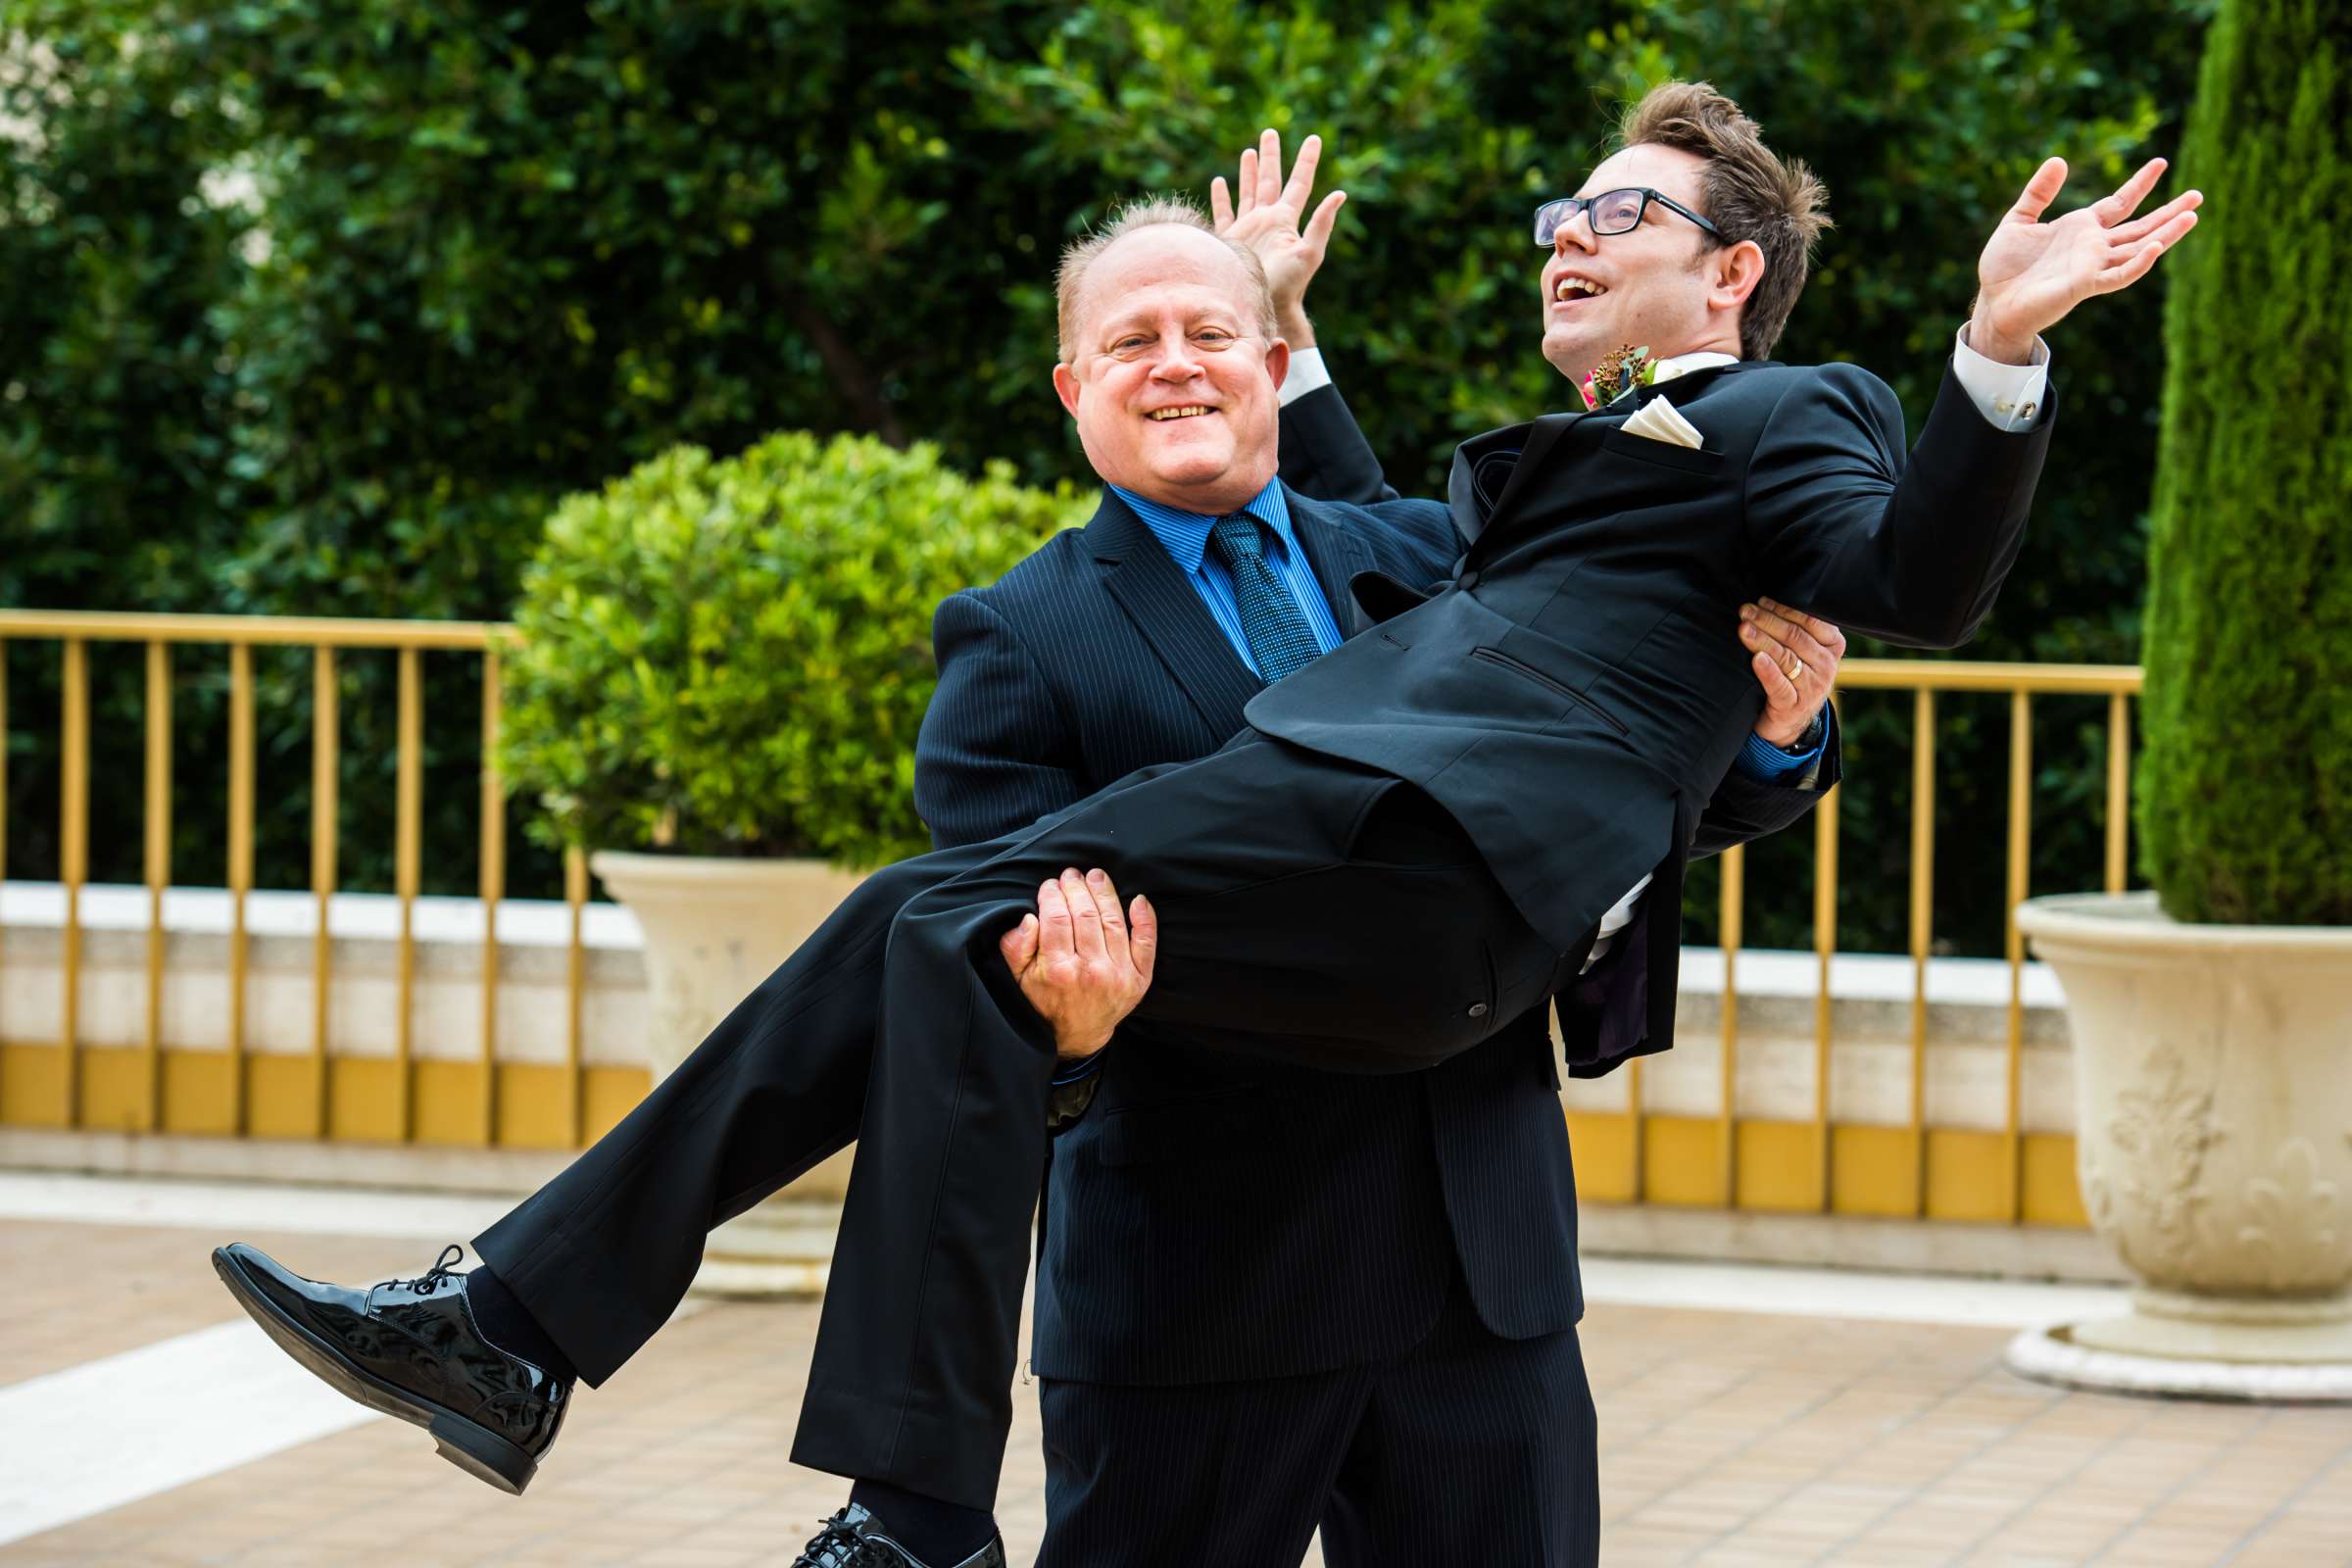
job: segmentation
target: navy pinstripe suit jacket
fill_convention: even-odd
[[[1036,1302],[1033,1365],[1042,1376],[1137,1385],[1282,1377],[1375,1359],[1416,1344],[1436,1319],[1458,1255],[1483,1321],[1499,1335],[1519,1339],[1565,1329],[1581,1316],[1573,1176],[1547,1022],[1541,1013],[1438,1069],[1404,1076],[1327,1075],[1208,1051],[1111,1043],[1090,1110],[1054,1141]],[[1090,525],[1058,535],[994,585],[951,596],[934,620],[941,680],[917,744],[916,804],[940,846],[987,840],[1067,806],[1142,766],[1205,756],[1238,732],[1259,682],[1230,647],[1189,581],[1133,512],[1107,492]],[[1352,574],[1375,569],[1411,585],[1446,577],[1461,548],[1445,507],[1410,501],[1365,510],[1320,504],[1291,490],[1295,530],[1346,633],[1367,624],[1347,589]],[[1701,828],[1703,849],[1786,825],[1818,799],[1812,791],[1753,784],[1734,774]],[[1360,489],[1360,475],[1316,470],[1292,425],[1340,394],[1325,388],[1285,411],[1285,481]],[[1602,1017],[1642,1017],[1623,998],[1642,968],[1597,965],[1585,997]],[[1645,951],[1636,928],[1617,951]]]

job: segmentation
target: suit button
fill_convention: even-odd
[[[1489,1014],[1490,1008],[1488,1004],[1482,1002],[1471,1004],[1468,1009],[1468,1015],[1473,1018],[1481,1018]]]
[[[1463,572],[1455,581],[1455,587],[1466,591],[1475,587],[1479,580],[1479,573],[1473,569]]]

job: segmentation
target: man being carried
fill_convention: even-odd
[[[1038,1112],[1064,1044],[1027,1001],[999,945],[1069,867],[1101,867],[1152,904],[1096,899],[1089,944],[1139,939],[1148,990],[1126,1027],[1330,1070],[1410,1071],[1470,1050],[1577,976],[1606,915],[1641,881],[1671,911],[1699,812],[1749,736],[1765,699],[1724,627],[1754,591],[1897,642],[1951,647],[1975,632],[2014,559],[2054,418],[2049,395],[2022,430],[1996,427],[1951,375],[1907,462],[1892,392],[1855,366],[1786,367],[1747,357],[1665,382],[1696,447],[1639,434],[1655,393],[1468,442],[1456,462],[1450,521],[1470,544],[1449,586],[1425,601],[1364,585],[1385,619],[1257,695],[1236,742],[1202,760],[1141,771],[1020,833],[879,870],[614,1130],[475,1242],[491,1279],[441,1271],[364,1293],[299,1279],[241,1246],[215,1254],[224,1281],[280,1344],[340,1388],[425,1426],[465,1467],[518,1492],[556,1433],[573,1375],[601,1382],[663,1324],[693,1277],[705,1232],[781,1186],[855,1130],[858,1147],[793,1458],[980,1511],[992,1507],[1009,1415],[1016,1325],[1046,1132]],[[1277,388],[1290,363],[1255,254],[1172,223],[1131,232],[1065,280],[1057,388],[1086,444],[1144,443],[1194,513],[1233,516],[1274,477]],[[2041,224],[2065,167],[2047,164],[1987,245],[1969,342],[2018,361],[2074,305],[2140,277],[2193,220],[2193,192],[2133,223],[2159,164],[2097,205]],[[1690,259],[1685,247],[1630,246],[1601,282],[1734,315],[1777,263],[1747,240]],[[843,1517],[804,1556],[810,1563],[921,1561]],[[1649,921],[1649,1036],[1670,1039],[1675,923]],[[1645,183],[1703,216],[1704,180],[1666,160]],[[1749,131],[1701,164],[1781,165]]]

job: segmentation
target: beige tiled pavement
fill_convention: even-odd
[[[2136,1400],[2059,1391],[2011,1377],[1998,1364],[2006,1330],[1596,1304],[1583,1330],[1600,1414],[1604,1565],[1967,1567],[2352,1568],[2352,1409]],[[435,1458],[423,1433],[377,1420],[0,1548],[4,1565],[248,1565],[635,1564],[659,1568],[786,1565],[845,1484],[785,1462],[817,1314],[812,1303],[717,1304],[676,1321],[605,1390],[585,1392],[548,1467],[520,1500],[496,1494]],[[8,1279],[0,1386],[235,1317],[204,1258],[209,1237],[182,1230],[0,1222],[0,1267]],[[1020,1389],[999,1514],[1016,1564],[1029,1561],[1044,1522],[1035,1390]],[[254,1237],[306,1273],[351,1279],[415,1272],[427,1261],[411,1243]]]

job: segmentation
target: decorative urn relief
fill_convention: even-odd
[[[667,1076],[716,1024],[824,921],[861,879],[820,860],[733,858],[596,851],[591,868],[637,918],[643,931],[650,1025],[648,1055],[656,1082]],[[850,1156],[846,1150],[828,1158],[765,1201],[711,1232],[694,1289],[709,1294],[734,1296],[807,1295],[821,1291],[833,1239],[829,1222],[809,1223],[794,1200],[836,1200],[846,1188]]]
[[[2065,992],[2076,1063],[2080,1182],[2090,1221],[2140,1282],[2127,1315],[2020,1337],[2010,1353],[2018,1370],[2070,1383],[2239,1396],[2352,1398],[2352,928],[2181,924],[2162,914],[2153,894],[2056,897],[2030,901],[2018,914],[2036,955],[2054,966]]]

